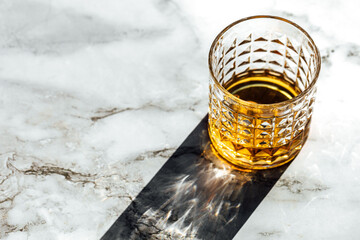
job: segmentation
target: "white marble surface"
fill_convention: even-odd
[[[270,14],[286,17],[304,27],[315,40],[323,57],[322,71],[318,84],[318,95],[310,138],[301,153],[234,239],[357,239],[360,235],[360,178],[360,115],[358,109],[359,81],[356,77],[360,71],[360,6],[359,1],[276,1],[199,1],[131,0],[81,1],[35,1],[3,0],[0,4],[0,164],[0,238],[9,240],[36,239],[99,239],[207,112],[208,71],[207,66],[207,52],[214,37],[223,27],[240,18],[257,14]]]

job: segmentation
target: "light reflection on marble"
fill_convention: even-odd
[[[211,41],[220,30],[234,20],[254,14],[271,14],[289,18],[308,30],[320,49],[324,61],[318,87],[318,94],[310,137],[301,153],[234,239],[353,239],[359,236],[360,194],[359,172],[360,168],[360,115],[357,109],[359,84],[356,77],[360,70],[359,1],[292,1],[278,0],[249,2],[229,1],[171,1],[155,0],[136,2],[128,0],[86,1],[4,0],[0,4],[0,132],[0,239],[99,239],[207,112],[208,73],[207,66],[207,54]]]
[[[219,234],[224,227],[230,224],[237,219],[242,203],[234,200],[242,200],[241,195],[244,190],[242,186],[250,184],[255,177],[255,173],[240,172],[231,168],[227,163],[220,161],[211,155],[211,148],[206,148],[207,155],[195,164],[187,167],[199,169],[195,173],[190,170],[184,171],[190,174],[183,174],[173,175],[163,186],[159,186],[158,193],[159,194],[172,196],[157,208],[150,207],[139,219],[136,223],[137,229],[132,232],[130,239],[139,239],[139,236],[147,236],[146,239],[191,239],[195,240],[208,238],[210,236],[214,237],[209,228],[216,226],[216,230]],[[222,239],[228,239],[224,235]]]

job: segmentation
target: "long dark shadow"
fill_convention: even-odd
[[[101,239],[105,240],[122,239],[126,240],[131,239],[217,239],[221,240],[232,239],[268,193],[289,165],[287,164],[278,168],[268,170],[245,172],[234,169],[213,154],[209,145],[209,138],[207,130],[207,115],[193,131],[136,198],[114,223]]]

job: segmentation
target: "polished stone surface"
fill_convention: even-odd
[[[356,239],[360,234],[359,221],[360,209],[360,115],[358,109],[360,59],[359,2],[354,0],[344,1],[290,1],[280,0],[239,2],[235,1],[173,1],[153,0],[137,2],[127,0],[85,1],[5,0],[0,3],[0,132],[0,238],[8,240],[37,239],[98,239],[104,234],[206,114],[208,85],[207,53],[213,38],[223,27],[240,18],[257,14],[268,14],[281,16],[296,22],[310,33],[321,51],[323,63],[318,85],[318,92],[309,139],[304,148],[238,233],[234,239]]]
[[[179,147],[115,222],[100,240],[141,239],[204,239],[223,240],[232,239],[277,182],[290,164],[289,163],[277,168],[258,171],[251,171],[247,169],[240,169],[231,165],[212,150],[208,133],[208,116],[206,116]]]

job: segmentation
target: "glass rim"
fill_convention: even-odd
[[[301,98],[305,95],[312,89],[313,89],[317,81],[320,72],[321,66],[321,58],[320,53],[315,43],[308,33],[301,27],[297,24],[291,21],[281,17],[269,15],[256,15],[240,19],[232,23],[227,26],[216,36],[211,45],[208,57],[208,63],[211,77],[218,88],[219,88],[230,98],[234,101],[242,105],[260,108],[274,108],[293,103],[294,102]],[[293,26],[299,30],[304,34],[314,47],[315,57],[318,63],[315,70],[315,75],[312,81],[308,87],[298,95],[296,97],[278,103],[264,104],[252,103],[242,99],[238,98],[232,94],[221,85],[215,76],[213,71],[212,64],[212,59],[211,57],[215,48],[216,44],[221,37],[230,29],[236,25],[243,22],[254,19],[258,19],[259,18],[267,19],[265,18],[275,19],[289,24]]]

